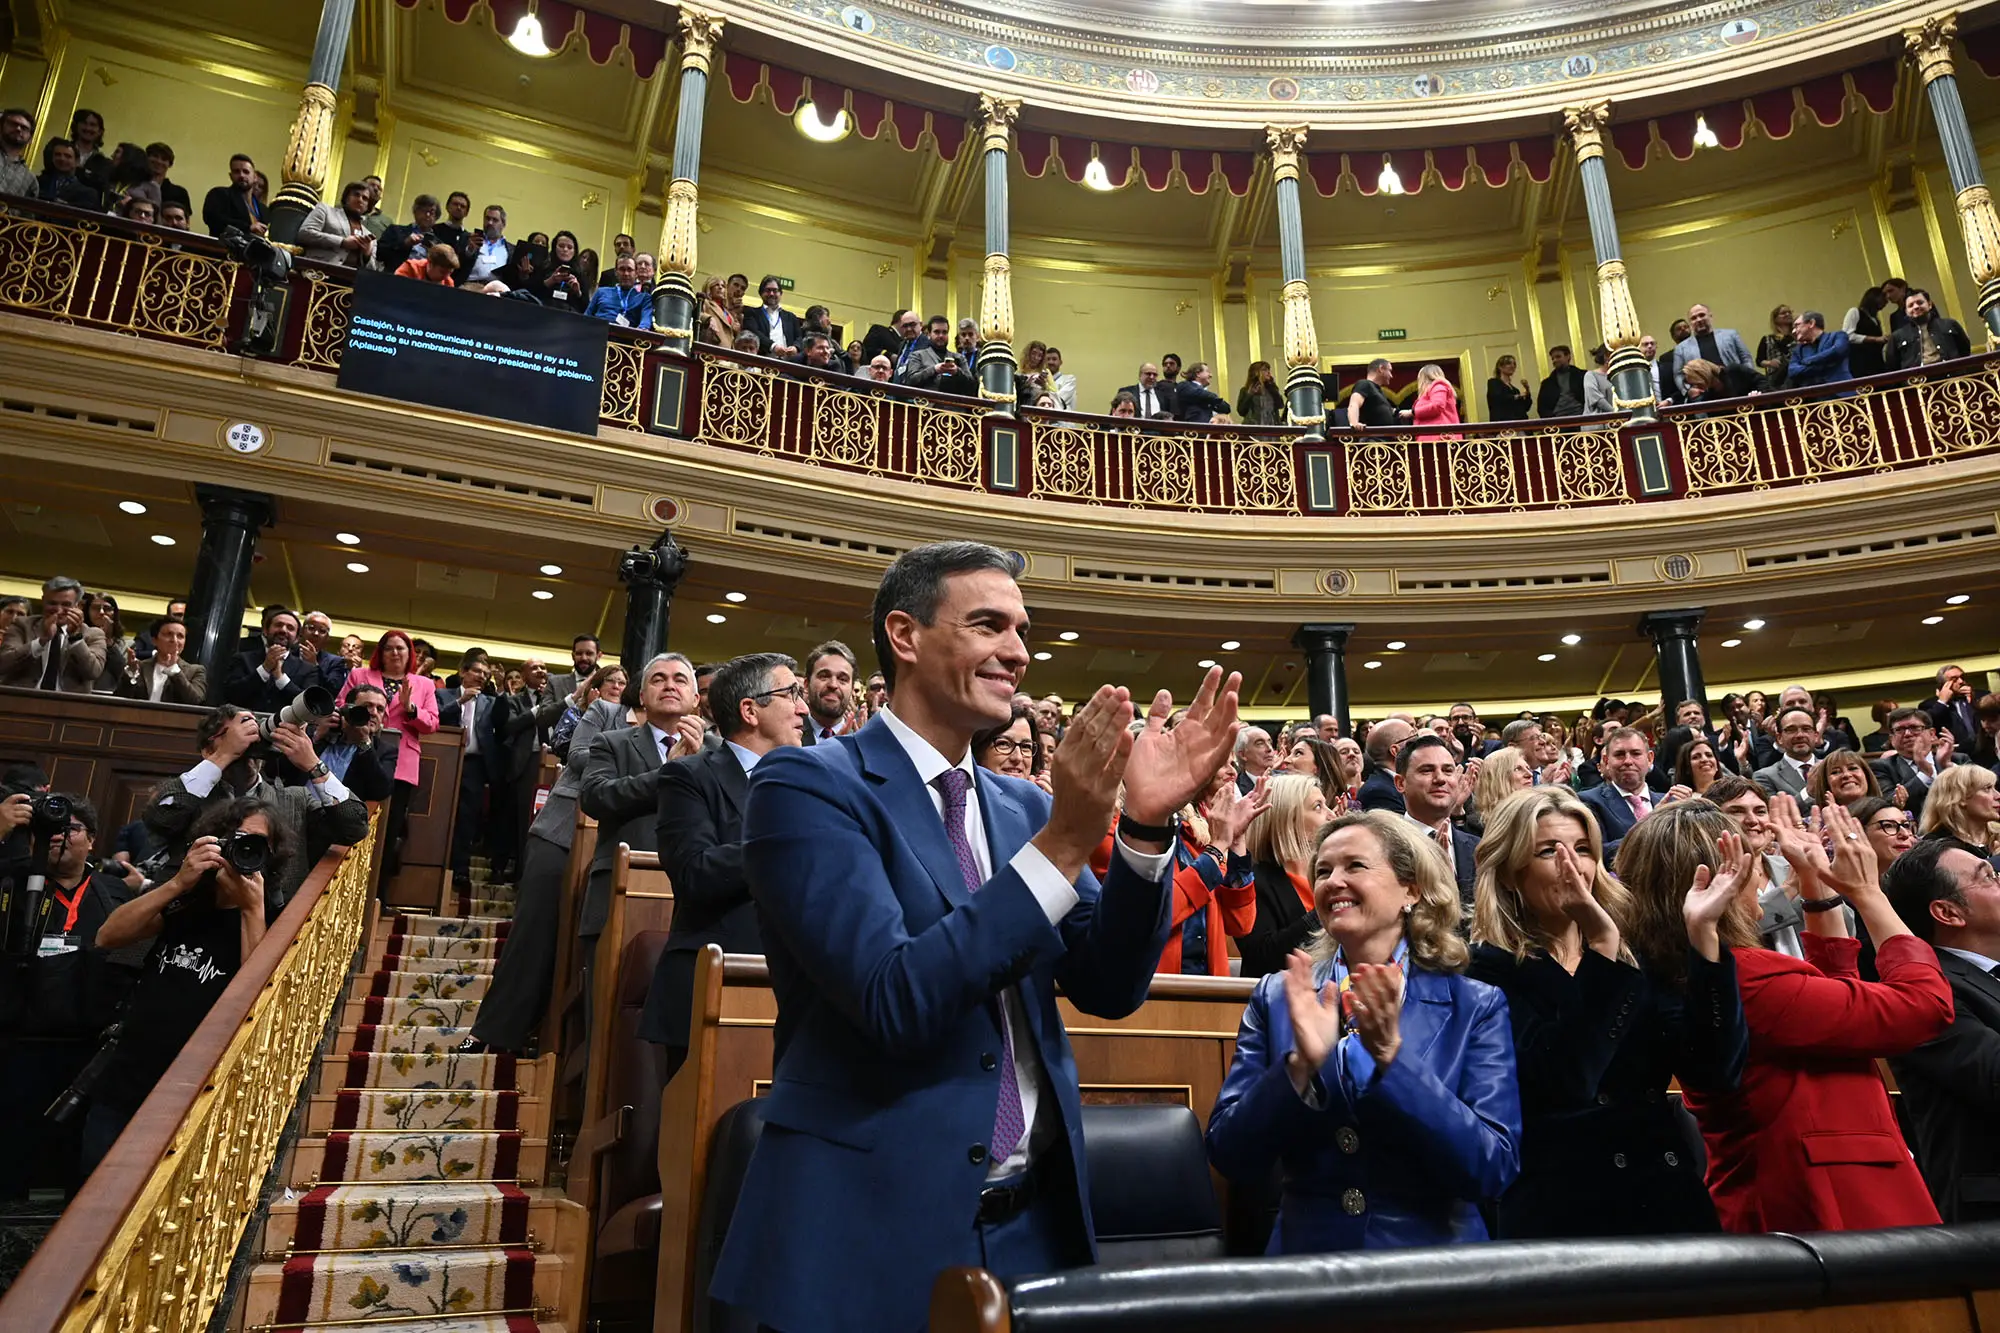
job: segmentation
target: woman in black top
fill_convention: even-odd
[[[84,1166],[86,1173],[100,1160],[219,998],[242,963],[264,938],[266,927],[264,873],[239,874],[225,853],[225,844],[237,833],[262,837],[267,861],[284,858],[292,838],[272,803],[244,797],[210,809],[195,825],[193,843],[173,877],[115,909],[97,930],[96,947],[111,951],[150,939],[155,942],[126,1006],[116,1051],[90,1091],[91,1104],[84,1127]]]
[[[1889,340],[1881,324],[1880,313],[1888,302],[1881,288],[1877,286],[1865,290],[1854,309],[1849,311],[1843,324],[1849,336],[1849,365],[1852,376],[1857,379],[1885,372],[1887,367],[1885,357]]]
[[[1496,422],[1528,419],[1533,403],[1533,396],[1529,386],[1515,383],[1518,362],[1514,356],[1506,355],[1496,361],[1493,377],[1489,379],[1486,391],[1489,420]]]
[[[1331,818],[1324,793],[1317,779],[1293,772],[1272,773],[1265,783],[1270,802],[1265,813],[1252,823],[1246,836],[1246,854],[1252,859],[1257,913],[1249,932],[1237,940],[1243,978],[1257,978],[1282,970],[1292,950],[1301,948],[1320,926],[1313,904],[1310,864],[1318,830]]]
[[[1666,1095],[1671,1078],[1701,1089],[1734,1089],[1748,1044],[1730,952],[1719,942],[1718,922],[1728,908],[1734,882],[1698,878],[1683,906],[1682,941],[1672,969],[1642,968],[1620,933],[1635,915],[1632,897],[1602,869],[1601,833],[1589,808],[1564,787],[1542,786],[1519,791],[1490,812],[1478,853],[1471,976],[1506,993],[1514,1036],[1523,1121],[1521,1177],[1500,1201],[1498,1235],[1506,1238],[1635,1235],[1717,1231],[1719,1225],[1702,1176],[1694,1133]],[[1643,820],[1626,839],[1620,862],[1640,839]]]

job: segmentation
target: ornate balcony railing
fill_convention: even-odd
[[[1331,433],[1309,445],[1284,428],[1153,423],[1029,409],[1012,418],[987,416],[975,400],[902,388],[706,347],[681,356],[649,332],[615,329],[606,350],[600,424],[861,476],[1041,501],[1169,512],[1282,517],[1393,517],[1543,511],[1661,502],[1860,476],[2000,451],[2000,354],[1827,387],[1669,409],[1657,424],[1612,417]],[[253,286],[215,241],[10,197],[0,203],[0,310],[223,352],[237,350]],[[345,346],[352,295],[348,271],[298,260],[289,283],[283,329],[271,358],[305,368],[337,372]]]

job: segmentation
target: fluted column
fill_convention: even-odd
[[[673,177],[668,187],[663,233],[658,252],[654,301],[654,327],[673,349],[685,352],[692,346],[695,296],[698,181],[706,95],[714,49],[724,27],[722,18],[683,4],[678,16],[681,51],[681,76],[673,158]]]
[[[270,204],[267,222],[271,240],[292,243],[303,220],[321,200],[331,159],[337,94],[353,19],[355,0],[323,0],[314,51],[299,107],[280,166],[280,188]]]
[[[1010,135],[1021,108],[1020,100],[981,94],[985,183],[985,231],[987,242],[979,317],[980,346],[978,360],[979,392],[994,414],[1011,415],[1017,403],[1015,381],[1017,358],[1011,344],[1015,331],[1011,287],[1008,176]]]
[[[1283,342],[1288,370],[1286,388],[1289,423],[1304,428],[1304,439],[1315,440],[1324,438],[1324,389],[1318,366],[1318,349],[1306,274],[1299,190],[1300,153],[1307,135],[1307,126],[1303,125],[1266,126],[1267,147],[1272,163],[1280,243],[1283,313]]]
[[[1977,307],[1989,330],[1989,341],[2000,341],[2000,222],[1982,172],[1955,79],[1952,42],[1956,34],[1957,15],[1945,13],[1903,33],[1907,53],[1918,64],[1954,189],[1958,214],[1970,271],[1979,288]]]
[[[1597,266],[1600,311],[1604,342],[1611,352],[1609,369],[1616,408],[1631,411],[1633,419],[1652,420],[1659,414],[1651,367],[1639,347],[1643,334],[1634,305],[1621,252],[1604,159],[1604,130],[1609,121],[1610,107],[1608,100],[1563,108],[1564,129],[1576,155]]]

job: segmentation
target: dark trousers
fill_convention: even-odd
[[[389,824],[385,837],[384,865],[378,882],[385,890],[400,867],[403,842],[406,834],[410,806],[416,789],[416,784],[398,780],[393,783],[387,815]]]
[[[486,803],[485,848],[495,882],[507,882],[520,857],[520,830],[517,821],[517,803],[514,796],[514,784],[501,774],[501,764],[497,760],[493,767],[496,774],[489,787]]]
[[[0,1199],[23,1199],[31,1189],[58,1188],[73,1194],[81,1180],[80,1164],[81,1112],[61,1126],[45,1118],[46,1110],[69,1086],[98,1048],[94,1039],[17,1039],[0,1040],[0,1145]]]
[[[451,856],[452,871],[455,878],[463,879],[468,875],[470,860],[475,845],[483,846],[486,829],[486,801],[489,785],[485,755],[463,754]]]
[[[515,914],[492,981],[476,1013],[473,1035],[493,1048],[516,1052],[525,1048],[545,1016],[550,1000],[560,924],[560,897],[569,851],[543,838],[530,835],[518,878]]]

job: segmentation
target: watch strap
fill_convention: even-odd
[[[1848,900],[1842,895],[1836,894],[1830,897],[1810,899],[1801,898],[1798,902],[1800,910],[1807,913],[1822,913],[1848,904]]]
[[[1176,812],[1165,825],[1149,825],[1141,823],[1121,811],[1117,827],[1118,835],[1122,838],[1140,841],[1171,842],[1177,837],[1180,825],[1180,817]]]

